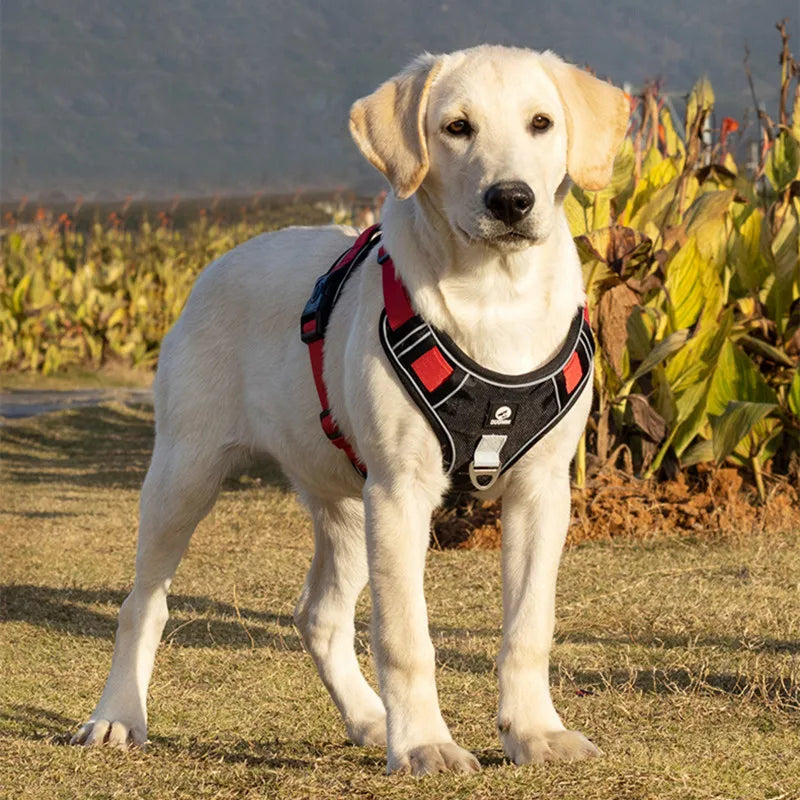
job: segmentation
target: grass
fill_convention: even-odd
[[[622,800],[652,798],[800,798],[800,537],[795,530],[782,536],[675,538],[585,544],[565,553],[560,579],[557,629],[552,668],[555,701],[567,724],[587,732],[607,755],[598,761],[517,768],[505,762],[494,729],[496,694],[494,667],[501,619],[499,553],[483,551],[430,552],[427,594],[442,708],[457,741],[474,750],[485,768],[477,776],[386,777],[382,750],[353,747],[291,623],[291,612],[312,553],[309,522],[298,502],[271,465],[229,481],[217,505],[200,527],[175,580],[168,624],[151,688],[150,750],[126,754],[67,747],[66,742],[98,698],[109,667],[117,609],[132,581],[138,492],[152,445],[152,415],[146,407],[103,406],[8,423],[4,431],[0,501],[2,594],[0,602],[0,795],[21,798],[437,798],[569,798]],[[358,611],[358,651],[371,680],[368,639],[369,606],[365,596]]]

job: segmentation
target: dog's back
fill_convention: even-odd
[[[154,387],[157,434],[181,439],[200,429],[207,438],[210,429],[218,432],[214,438],[230,449],[243,448],[272,454],[279,459],[308,442],[302,434],[318,415],[306,348],[299,338],[299,315],[317,277],[353,242],[354,231],[345,227],[331,226],[322,228],[296,227],[260,235],[238,246],[207,266],[198,278],[179,319],[163,341]]]

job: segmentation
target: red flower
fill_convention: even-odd
[[[739,124],[736,119],[729,117],[723,118],[720,130],[720,142],[723,152],[726,148],[727,139],[730,134],[739,130]]]
[[[725,138],[731,133],[738,131],[739,127],[739,123],[736,119],[729,117],[725,117],[722,122],[721,129],[721,137]]]

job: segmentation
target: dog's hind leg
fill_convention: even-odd
[[[100,700],[89,719],[72,738],[72,743],[87,746],[109,745],[125,748],[131,745],[143,745],[146,740],[146,699],[156,651],[167,617],[167,593],[175,571],[197,524],[213,506],[222,479],[231,461],[231,453],[187,441],[170,441],[170,436],[158,434],[153,456],[141,493],[139,536],[134,587],[120,608],[114,653],[110,673]]]
[[[322,679],[344,720],[350,740],[362,745],[386,745],[386,717],[383,703],[361,673],[354,649],[354,615],[356,601],[368,578],[363,502],[359,499],[351,498],[325,502],[306,497],[312,513],[314,525],[315,552],[295,614],[295,621]]]

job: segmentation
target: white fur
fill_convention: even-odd
[[[423,589],[423,575],[431,514],[448,488],[438,440],[397,379],[378,342],[377,323],[383,304],[380,273],[373,254],[348,283],[327,332],[325,377],[334,415],[369,469],[365,485],[342,453],[330,445],[318,423],[319,408],[306,350],[299,337],[299,315],[316,279],[354,239],[352,229],[289,229],[257,237],[220,258],[202,273],[178,322],[164,341],[155,382],[156,444],[142,492],[136,582],[121,610],[112,670],[97,708],[73,739],[80,744],[142,745],[146,738],[146,698],[155,652],[167,615],[166,596],[174,572],[195,526],[212,506],[227,469],[254,453],[269,453],[278,460],[312,510],[316,552],[295,614],[298,627],[355,743],[388,743],[388,769],[415,772],[478,770],[475,758],[454,743],[439,710]],[[553,56],[486,46],[440,58],[424,119],[430,163],[421,186],[405,201],[390,195],[383,213],[384,242],[417,310],[484,367],[509,374],[527,373],[549,360],[562,344],[577,307],[584,302],[579,262],[560,203],[566,188],[567,141],[560,93],[542,64]],[[503,495],[503,644],[499,659],[500,696],[498,722],[504,751],[517,763],[594,755],[599,751],[579,733],[566,731],[549,697],[548,662],[553,629],[556,573],[569,518],[569,465],[590,408],[588,389],[563,421],[497,483],[492,495]],[[499,180],[525,180],[534,191],[537,205],[521,227],[526,240],[494,240],[503,226],[487,214],[482,199],[487,187]],[[373,602],[373,642],[380,684],[380,698],[362,677],[352,646],[355,601],[369,578]],[[478,132],[472,143],[448,135],[443,128],[451,117],[468,115]],[[532,135],[527,122],[534,113],[547,113],[555,123],[547,135]]]

